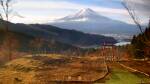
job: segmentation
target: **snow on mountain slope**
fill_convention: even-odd
[[[63,18],[57,20],[55,21],[59,21],[58,22],[62,20],[63,21],[97,21],[97,19],[101,20],[99,19],[104,20],[108,19],[110,18],[102,17],[96,12],[91,9],[87,8],[88,9],[83,9],[79,11],[79,12],[72,15],[69,15]]]
[[[138,28],[134,25],[129,24],[119,21],[111,19],[107,17],[101,15],[97,12],[91,9],[87,8],[88,9],[83,9],[76,13],[72,15],[70,15],[60,19],[58,19],[51,23],[48,23],[48,24],[56,26],[62,28],[67,29],[71,29],[80,31],[88,33],[97,34],[114,34],[123,35],[127,35],[131,36],[138,33],[139,32]]]

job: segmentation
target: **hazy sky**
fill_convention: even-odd
[[[17,17],[13,17],[12,20],[12,22],[22,23],[44,23],[49,21],[55,19],[63,17],[67,15],[73,14],[84,8],[90,8],[98,12],[102,15],[109,17],[113,19],[115,19],[130,23],[132,23],[132,20],[125,9],[123,7],[121,4],[121,0],[15,0],[15,1],[13,5],[13,11],[18,13],[20,15],[24,17],[24,18]],[[147,11],[149,8],[149,4],[138,1],[138,0],[130,0],[136,5],[138,4],[139,6],[139,11],[141,11],[145,14],[140,14],[141,17],[144,23],[145,23],[147,19],[149,16],[149,10],[148,12],[144,12]],[[142,6],[144,6],[146,5],[145,10],[143,10]],[[149,2],[150,0],[144,0]],[[135,2],[137,3],[134,2],[137,1],[139,2]],[[142,7],[140,7],[141,5]],[[136,8],[138,7],[134,7]]]

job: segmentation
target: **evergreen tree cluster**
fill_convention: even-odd
[[[136,59],[137,58],[150,58],[150,24],[149,27],[147,27],[145,31],[142,33],[138,35],[133,37],[131,44],[132,44],[132,51]]]

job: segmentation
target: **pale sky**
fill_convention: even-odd
[[[11,20],[11,22],[20,23],[46,23],[52,20],[67,16],[68,15],[73,14],[84,8],[90,8],[96,11],[100,14],[107,17],[118,20],[125,22],[130,23],[132,24],[133,22],[132,20],[125,9],[123,7],[121,4],[121,0],[15,0],[13,3],[13,11],[15,14],[16,16],[16,13],[22,16],[23,16],[23,18],[19,17],[13,17]],[[148,16],[149,12],[148,10],[148,15],[146,12],[142,12],[145,13],[140,15],[141,16],[140,19],[142,19],[141,23],[146,23],[148,19]],[[141,3],[140,1],[138,4]],[[134,0],[133,1],[134,3]]]

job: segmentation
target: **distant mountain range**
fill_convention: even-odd
[[[117,35],[124,36],[120,38],[124,38],[126,34],[127,35],[131,36],[138,33],[139,32],[138,28],[134,25],[128,24],[120,21],[114,20],[111,19],[103,16],[96,12],[91,9],[87,8],[88,9],[84,9],[72,15],[69,15],[63,18],[55,20],[54,22],[46,23],[52,25],[66,29],[72,29],[88,33],[94,34],[105,35],[106,33],[106,35],[110,34],[108,35],[113,35],[113,36],[117,34]]]
[[[62,29],[54,26],[48,25],[32,24],[27,25],[25,24],[19,24],[9,23],[9,32],[11,32],[15,34],[19,39],[25,48],[29,46],[30,41],[38,37],[39,37],[46,40],[45,41],[44,43],[47,43],[47,45],[49,44],[51,40],[54,40],[54,46],[50,48],[54,48],[55,50],[59,49],[60,50],[69,50],[70,48],[75,49],[89,46],[102,45],[104,43],[109,43],[113,44],[117,42],[114,38],[110,37],[108,37],[100,35],[89,34],[73,30]],[[0,30],[2,31],[4,27],[0,24]],[[0,33],[2,35],[0,35],[1,37],[4,36],[4,33]],[[1,23],[2,23],[2,21],[0,22]]]

